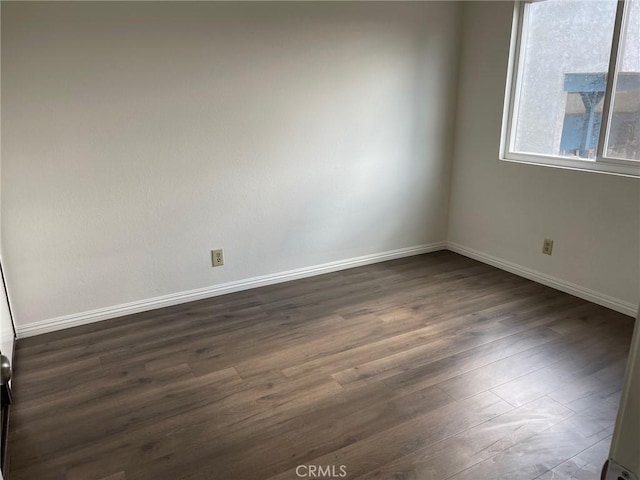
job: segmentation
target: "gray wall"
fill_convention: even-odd
[[[455,94],[460,4],[450,3],[241,3],[189,2],[2,2],[2,238],[17,327],[70,315],[316,265],[446,241],[451,139]],[[210,249],[224,247],[227,265],[214,269],[210,267]]]
[[[603,301],[620,306],[631,315],[635,314],[640,294],[640,181],[632,178],[505,162],[498,159],[513,6],[511,2],[467,2],[464,10],[461,66],[454,148],[448,240],[467,250],[569,287]],[[555,240],[553,256],[540,254],[544,237]]]
[[[106,308],[114,316],[122,305],[152,305],[154,300],[298,269],[311,272],[315,266],[444,242],[552,279],[627,310],[636,309],[639,300],[640,188],[636,179],[501,162],[498,153],[512,12],[509,2],[437,2],[415,3],[262,3],[156,2],[62,3],[2,2],[2,243],[18,327],[62,325],[57,320]],[[211,269],[209,250],[224,247],[227,265]],[[543,237],[555,239],[554,256],[540,254]],[[461,9],[464,13],[464,34],[459,35]]]
[[[0,284],[0,352],[11,360],[13,357],[13,347],[14,335],[12,322],[9,307],[8,300],[6,296],[1,281]],[[0,195],[0,258],[3,258],[2,250],[1,231],[1,193]],[[0,62],[0,80],[1,78],[1,60]],[[1,87],[0,89],[0,106],[1,104]],[[0,136],[0,152],[1,150],[1,134]],[[0,173],[1,171],[1,155],[0,157]],[[0,117],[0,132],[2,131]],[[0,471],[0,479],[2,478]]]

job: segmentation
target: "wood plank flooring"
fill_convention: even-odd
[[[633,325],[631,318],[449,252],[442,251],[214,298],[21,340],[17,343],[13,409],[10,423],[9,480],[286,480],[335,477],[351,480],[507,480],[596,479],[608,453]]]

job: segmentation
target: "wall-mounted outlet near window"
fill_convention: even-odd
[[[215,267],[224,265],[223,249],[216,249],[211,251],[212,262],[212,266]]]
[[[542,251],[543,254],[552,255],[553,246],[553,242],[554,243],[552,239],[544,239]]]

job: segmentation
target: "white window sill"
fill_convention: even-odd
[[[562,157],[529,154],[513,153],[499,156],[499,160],[509,162],[527,164],[565,169],[630,177],[636,178],[640,178],[640,162],[609,161],[581,160]]]

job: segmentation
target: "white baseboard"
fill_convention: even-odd
[[[333,262],[251,278],[163,296],[62,316],[17,326],[17,337],[22,338],[51,332],[59,330],[141,312],[222,295],[322,274],[395,259],[447,249],[446,241],[395,250]]]
[[[18,338],[28,337],[118,317],[241,291],[337,271],[380,262],[447,249],[509,272],[617,311],[635,318],[639,306],[624,301],[536,271],[452,242],[435,243],[374,254],[251,278],[178,293],[53,318],[16,327]]]
[[[496,267],[506,271],[578,297],[603,306],[635,318],[638,311],[638,306],[620,299],[603,294],[566,281],[522,266],[452,242],[448,242],[447,249],[465,256]]]

